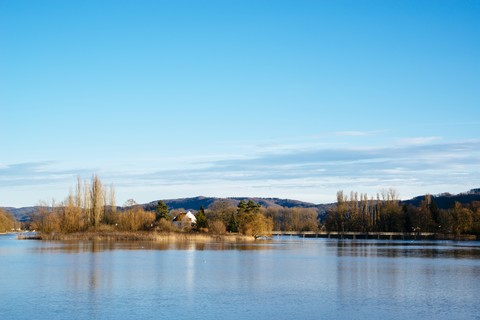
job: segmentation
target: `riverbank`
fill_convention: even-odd
[[[327,238],[350,239],[361,239],[396,240],[442,240],[465,241],[476,241],[480,240],[479,236],[467,234],[446,234],[422,232],[409,233],[393,232],[349,232],[327,231],[320,231],[316,232],[310,231],[303,231],[299,232],[295,231],[272,231],[272,235],[283,236],[297,236],[305,238]]]
[[[182,232],[159,232],[139,231],[135,232],[125,231],[85,231],[87,232],[67,233],[59,233],[57,232],[48,234],[40,233],[18,233],[17,238],[21,240],[77,241],[142,241],[165,242],[228,242],[232,243],[239,242],[254,242],[256,237],[237,234],[231,234],[217,235],[208,233]],[[373,232],[369,233],[351,232],[291,232],[273,231],[272,234],[278,236],[297,236],[303,238],[328,238],[351,239],[367,239],[390,240],[442,240],[465,241],[480,241],[477,235],[461,235],[447,234],[425,233],[406,233],[384,232]]]
[[[198,242],[248,242],[255,241],[254,237],[235,234],[216,235],[205,233],[189,233],[167,232],[149,232],[145,231],[139,232],[118,232],[89,232],[67,233],[56,233],[46,234],[42,233],[28,234],[19,234],[17,238],[23,240],[38,240],[71,241],[80,240],[93,241],[143,241],[166,242],[189,242],[193,241]]]

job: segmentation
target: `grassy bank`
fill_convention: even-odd
[[[19,235],[18,239],[51,240],[66,241],[85,240],[89,241],[93,240],[100,241],[143,241],[166,242],[248,242],[255,241],[254,237],[235,234],[217,235],[205,233],[189,233],[167,232],[163,233],[142,231],[130,232],[114,231],[116,232],[90,232],[68,233],[52,233],[48,234],[44,233],[40,233],[33,235]]]

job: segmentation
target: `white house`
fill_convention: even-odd
[[[191,211],[186,212],[188,213],[180,213],[176,216],[175,216],[173,220],[173,224],[180,228],[191,226],[194,224],[196,224],[197,220],[195,216],[191,213]]]

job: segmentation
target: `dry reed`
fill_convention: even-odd
[[[255,241],[254,237],[235,234],[217,235],[213,234],[201,233],[158,232],[141,232],[143,231],[131,232],[127,231],[121,232],[118,231],[114,232],[89,232],[67,233],[42,233],[36,234],[29,239],[34,239],[62,241],[89,241],[93,240],[100,241],[142,241],[165,242],[202,242],[206,243],[211,242],[228,242],[232,243],[239,242],[248,242]],[[26,235],[18,239],[28,239],[30,237]]]

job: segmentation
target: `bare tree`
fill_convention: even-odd
[[[92,213],[91,196],[91,192],[90,187],[88,181],[85,181],[83,185],[83,204],[84,218],[85,224],[87,227],[92,225]]]
[[[92,224],[96,229],[100,224],[104,216],[105,204],[105,200],[104,196],[103,187],[101,181],[97,175],[93,175],[91,183],[91,193],[90,193],[92,208]]]
[[[113,184],[112,184],[109,189],[108,195],[107,210],[105,219],[107,224],[115,224],[117,221],[117,216],[116,197],[115,190]],[[107,198],[107,190],[105,190],[105,198]]]

